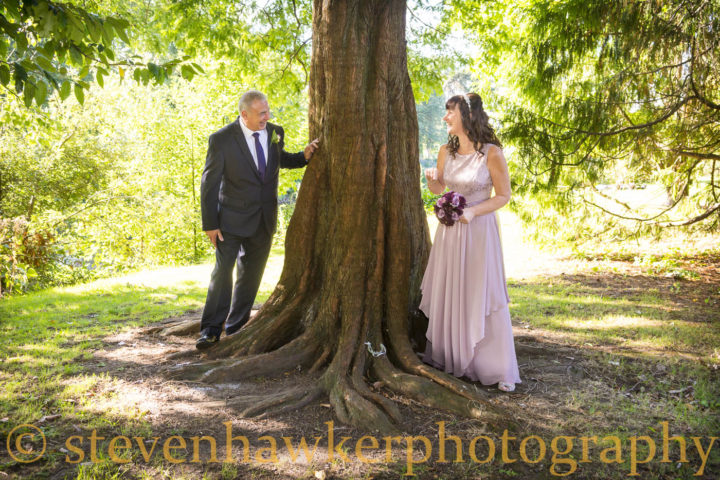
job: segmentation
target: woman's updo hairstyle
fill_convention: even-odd
[[[483,103],[481,97],[474,93],[469,93],[464,95],[456,95],[448,99],[445,106],[447,110],[454,109],[457,104],[461,114],[462,126],[471,141],[476,151],[481,151],[486,144],[494,144],[502,149],[502,145],[493,128],[489,123],[489,118],[483,107]],[[459,147],[459,140],[457,136],[449,135],[447,147],[451,155],[455,155]]]

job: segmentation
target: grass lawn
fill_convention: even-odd
[[[517,352],[523,381],[513,395],[497,394],[497,389],[475,385],[515,415],[517,439],[534,435],[546,440],[545,453],[536,438],[524,442],[523,453],[530,459],[544,457],[537,464],[520,459],[513,463],[496,460],[485,464],[466,461],[445,463],[434,460],[414,466],[416,478],[554,478],[553,472],[567,472],[574,461],[576,470],[569,478],[625,478],[635,468],[642,478],[720,478],[720,445],[717,441],[704,460],[690,437],[696,437],[704,449],[720,431],[720,255],[712,252],[668,255],[616,254],[581,255],[553,254],[522,243],[515,224],[502,225]],[[191,338],[161,337],[144,334],[142,328],[175,317],[197,318],[202,307],[211,268],[210,264],[140,272],[121,277],[0,300],[0,478],[73,478],[84,479],[142,478],[230,479],[235,478],[315,478],[322,470],[331,478],[398,478],[408,471],[405,446],[394,447],[392,461],[372,465],[356,461],[282,461],[271,465],[257,460],[220,463],[190,462],[191,452],[180,450],[174,455],[189,462],[175,465],[159,454],[144,461],[141,448],[126,449],[111,459],[108,438],[119,435],[161,438],[210,434],[223,439],[222,422],[230,421],[255,441],[264,434],[306,436],[321,435],[326,421],[334,419],[324,399],[291,414],[265,419],[243,419],[224,403],[230,394],[265,392],[302,374],[255,380],[241,385],[211,387],[173,381],[158,370],[172,352],[193,347]],[[502,434],[480,421],[456,418],[379,390],[400,403],[407,433],[431,437],[433,449],[437,449],[437,421],[445,421],[448,432],[459,436],[466,448],[474,436]],[[283,250],[274,248],[257,301],[266,300],[282,269]],[[637,435],[653,438],[657,450],[650,462],[633,466],[630,444]],[[66,460],[78,458],[65,442],[73,435],[88,439],[93,429],[107,438],[98,441],[94,459],[88,443],[83,443],[84,459],[74,464]],[[663,422],[668,422],[669,433],[687,438],[687,462],[680,462],[678,442],[671,442],[670,462],[663,462]],[[554,461],[549,440],[561,436],[575,436],[575,448],[563,455],[565,464]],[[27,436],[14,444],[20,424],[32,424],[43,431],[47,444]],[[582,436],[598,436],[584,463],[579,443]],[[652,451],[647,441],[636,439],[636,459],[642,459]],[[356,439],[365,433],[336,424],[340,434]],[[608,435],[621,441],[621,452],[609,451]],[[618,462],[600,461],[602,453]]]

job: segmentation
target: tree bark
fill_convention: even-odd
[[[401,416],[395,404],[366,384],[371,376],[388,388],[432,406],[479,418],[495,411],[482,395],[465,383],[421,363],[410,342],[411,322],[420,300],[420,284],[431,245],[421,197],[417,115],[406,60],[405,27],[406,4],[405,0],[315,0],[314,9],[309,121],[311,138],[320,138],[320,146],[307,167],[286,238],[285,264],[277,287],[258,314],[241,332],[222,341],[210,354],[215,358],[230,356],[241,358],[222,364],[193,365],[185,368],[206,381],[231,381],[250,375],[278,373],[297,367],[320,371],[318,388],[328,396],[340,421],[374,430],[393,431]],[[301,404],[318,395],[316,390],[292,399]],[[287,395],[264,404],[287,408]]]

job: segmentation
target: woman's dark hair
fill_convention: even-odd
[[[447,110],[453,109],[457,105],[461,114],[462,126],[464,130],[473,144],[476,151],[481,151],[485,144],[494,144],[499,147],[503,147],[493,128],[489,123],[489,118],[483,107],[482,100],[480,96],[474,93],[468,93],[467,96],[470,101],[470,109],[463,95],[456,95],[448,99],[445,106]],[[449,135],[447,146],[450,154],[455,155],[459,147],[459,140],[457,136]]]

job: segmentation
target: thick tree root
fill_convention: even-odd
[[[297,388],[293,389],[273,395],[258,395],[238,397],[228,401],[227,405],[240,410],[243,417],[265,417],[271,414],[279,414],[299,409],[318,399],[323,394],[322,389],[316,386],[309,389],[303,388]]]
[[[194,348],[190,349],[183,350],[170,354],[165,357],[167,361],[171,361],[184,360],[192,358],[196,358],[203,354]]]
[[[164,336],[188,336],[197,335],[200,330],[200,320],[189,320],[166,326],[158,331],[157,334]]]
[[[400,423],[402,420],[402,416],[398,407],[395,403],[381,394],[371,391],[363,377],[357,378],[353,374],[353,386],[357,392],[369,401],[379,405],[383,411],[387,414],[394,423]]]
[[[229,337],[223,337],[219,345],[215,346],[209,354],[212,358],[229,357],[240,357],[253,354],[259,354],[274,350],[289,343],[300,334],[297,310],[301,302],[301,298],[293,299],[285,309],[278,311],[272,297],[254,317],[237,333]]]
[[[413,399],[426,406],[440,409],[471,418],[481,418],[491,424],[507,422],[506,413],[501,409],[489,402],[480,394],[471,394],[468,390],[462,396],[426,378],[406,373],[395,368],[387,358],[378,358],[373,364],[373,369],[378,378],[385,382],[386,386],[392,390]]]
[[[172,379],[185,380],[196,380],[198,379],[207,372],[215,368],[217,368],[228,362],[227,360],[215,360],[213,361],[207,361],[195,363],[177,364],[179,365],[170,366],[166,371],[167,376]]]
[[[329,399],[332,406],[340,421],[344,423],[357,426],[367,430],[380,432],[386,434],[397,434],[398,430],[388,416],[375,404],[362,396],[348,383],[345,378],[336,382],[331,388],[329,392]]]
[[[234,361],[226,361],[211,370],[207,371],[199,380],[209,383],[213,382],[224,383],[240,380],[249,377],[265,376],[274,377],[289,370],[309,368],[314,362],[318,347],[314,342],[308,340],[308,335],[303,335],[278,349],[270,352],[244,357]]]
[[[200,322],[199,319],[171,318],[163,321],[159,324],[143,328],[141,333],[148,335],[158,334],[161,335],[188,335],[199,332],[199,326]],[[198,330],[190,331],[194,325]],[[176,333],[167,333],[169,332],[178,332]],[[187,329],[187,333],[183,333],[186,331]]]

